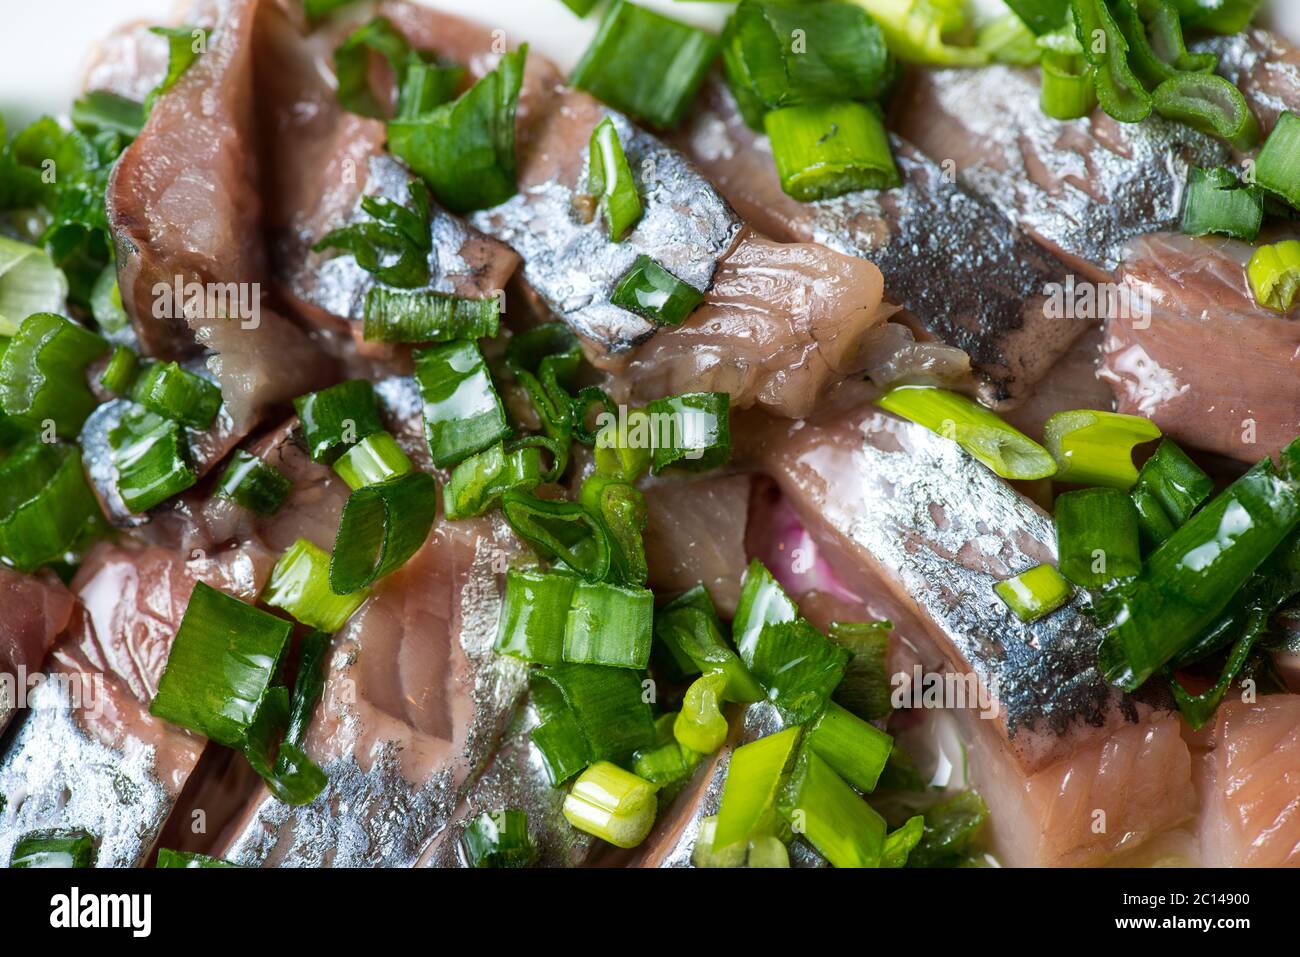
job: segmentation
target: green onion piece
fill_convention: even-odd
[[[725,741],[728,731],[728,723],[720,708],[721,697],[726,685],[726,676],[718,672],[711,672],[696,679],[688,688],[683,699],[682,708],[674,722],[674,736],[682,746],[703,754],[711,754],[719,749]]]
[[[92,868],[97,858],[96,838],[84,830],[55,830],[40,830],[24,834],[14,843],[9,868]]]
[[[616,422],[619,412],[619,407],[604,389],[592,384],[581,388],[573,400],[571,413],[574,438],[583,444],[590,446],[596,445],[599,433],[607,427],[604,423],[610,421],[603,416],[609,416]],[[593,408],[599,408],[593,427],[588,426]]]
[[[656,790],[654,785],[607,761],[596,761],[577,778],[563,804],[563,815],[575,828],[622,848],[635,847],[643,841],[653,826],[657,809]]]
[[[634,482],[650,468],[652,460],[653,436],[650,419],[643,409],[628,409],[621,425],[616,416],[598,429],[596,435],[594,457],[597,473],[627,482]]]
[[[419,343],[495,337],[499,331],[500,301],[497,297],[478,299],[443,294],[424,290],[412,291],[377,286],[368,290],[365,306],[363,338],[368,341]]]
[[[771,869],[778,868],[785,869],[790,867],[788,850],[778,837],[770,835],[763,835],[752,840],[749,845],[746,866],[753,869]]]
[[[330,464],[347,448],[369,435],[383,430],[371,385],[367,380],[354,379],[345,381],[326,389],[304,395],[294,400],[294,407],[302,423],[308,452],[314,461]]]
[[[792,6],[787,4],[744,0],[729,20],[723,39],[728,81],[740,98],[748,98],[761,111],[825,100],[875,100],[884,93],[895,72],[881,29],[863,9],[843,3]]]
[[[412,181],[408,187],[411,203],[409,207],[381,197],[365,196],[360,203],[370,219],[353,222],[330,231],[312,246],[314,252],[335,249],[352,254],[358,266],[386,285],[409,289],[426,285],[430,277],[429,255],[432,248],[429,190],[421,181]],[[404,333],[417,335],[427,318],[415,303],[438,295],[422,291],[411,297],[394,292],[390,303],[387,292],[367,293],[365,339],[383,339],[386,333],[396,337]],[[409,329],[398,324],[409,319]]]
[[[228,466],[217,483],[215,494],[261,515],[272,515],[279,509],[293,488],[293,482],[277,470],[260,459],[243,450],[236,450]]]
[[[100,376],[100,384],[109,391],[120,396],[129,395],[135,382],[138,369],[138,358],[133,350],[125,346],[118,346],[114,348],[109,362]]]
[[[797,756],[802,728],[791,727],[776,734],[765,736],[735,749],[730,760],[718,810],[717,825],[711,844],[717,852],[732,846],[746,847],[748,842],[758,836],[774,832],[777,827],[775,809],[778,793]]]
[[[412,471],[400,477],[354,490],[343,507],[330,566],[329,585],[337,595],[351,594],[398,569],[424,544],[436,515],[438,498],[435,479],[426,472]]]
[[[995,414],[962,395],[935,387],[903,385],[892,388],[877,399],[877,404],[888,411],[919,424],[944,437],[955,441],[973,456],[1003,478],[1029,480],[1053,476],[1058,466],[1048,451],[1002,420]]]
[[[594,9],[598,4],[600,0],[561,0],[565,5],[579,17],[584,17]]]
[[[157,26],[149,28],[151,33],[164,37],[168,42],[168,67],[163,79],[148,93],[143,108],[146,116],[151,111],[157,99],[172,88],[177,81],[207,47],[208,39],[208,31],[200,27],[187,25],[173,27]]]
[[[536,859],[538,853],[529,836],[527,814],[520,809],[483,811],[466,825],[461,841],[468,863],[475,868],[514,868],[529,867]]]
[[[433,462],[440,467],[453,465],[470,455],[480,452],[507,436],[511,430],[501,403],[478,345],[471,341],[457,341],[415,352],[415,375],[423,399],[425,428]]]
[[[1133,489],[1131,495],[1138,518],[1139,529],[1143,544],[1149,548],[1158,547],[1171,537],[1176,527],[1156,495],[1150,489],[1139,485]]]
[[[1021,621],[1029,622],[1048,614],[1065,604],[1071,596],[1072,590],[1068,582],[1050,565],[1039,565],[1009,579],[996,583],[993,587],[995,592]]]
[[[661,325],[680,325],[704,299],[704,294],[678,279],[647,255],[638,256],[633,266],[617,283],[609,300],[613,305],[626,309]]]
[[[495,649],[498,653],[511,655],[534,664],[553,665],[562,663],[567,619],[577,580],[570,575],[541,571],[511,568],[507,572],[503,607],[499,620]]]
[[[459,65],[428,62],[418,52],[407,56],[398,96],[397,118],[406,120],[415,119],[454,99],[465,75],[465,69]]]
[[[908,867],[933,867],[954,866],[969,860],[974,854],[984,825],[988,818],[988,810],[982,798],[974,791],[964,791],[947,801],[929,808],[924,815],[924,832],[922,838],[912,849],[908,859]]]
[[[60,437],[75,438],[85,420],[98,403],[85,381],[85,367],[109,349],[103,338],[54,313],[34,313],[24,320],[0,359],[0,408],[7,416],[34,430],[43,429],[47,420],[52,421]]]
[[[947,0],[853,0],[865,8],[881,26],[890,50],[905,62],[936,66],[979,66],[988,62],[988,51],[975,47],[953,45],[945,41],[945,36],[963,33],[968,25],[964,6]]]
[[[1106,0],[1071,0],[1076,32],[1085,57],[1094,68],[1094,82],[1099,104],[1106,113],[1122,123],[1141,123],[1153,109],[1152,98],[1134,72],[1129,63],[1130,47]]]
[[[794,621],[767,625],[762,629],[746,657],[746,647],[739,648],[742,658],[760,684],[767,689],[769,698],[787,723],[802,723],[810,720],[822,709],[841,680],[849,658],[848,651],[834,645],[814,627],[802,618]]]
[[[1207,170],[1194,167],[1190,171],[1181,229],[1184,234],[1198,236],[1214,233],[1252,242],[1257,238],[1263,222],[1264,206],[1263,192],[1257,187],[1244,185],[1234,171],[1226,166]]]
[[[893,738],[832,701],[812,725],[807,734],[806,744],[848,782],[862,792],[873,792],[893,748]]]
[[[1185,124],[1201,132],[1221,138],[1240,151],[1250,151],[1260,142],[1260,125],[1240,90],[1227,79],[1212,73],[1180,73],[1162,82],[1154,91],[1153,104],[1156,111],[1162,116]]]
[[[567,466],[568,450],[573,434],[574,401],[568,389],[582,361],[582,352],[576,335],[563,323],[553,322],[536,326],[512,338],[506,346],[506,364],[508,369],[526,390],[541,422],[545,435],[559,444],[555,465],[555,476],[559,476]]]
[[[796,833],[808,841],[836,868],[877,867],[882,857],[886,828],[886,822],[816,753],[805,747],[778,801],[779,812]]]
[[[798,617],[798,610],[795,604],[765,566],[756,559],[751,562],[743,576],[741,592],[732,624],[733,641],[742,659],[747,662],[752,660],[759,637],[766,625],[795,621]]]
[[[696,95],[720,47],[717,37],[624,0],[614,0],[604,15],[594,38],[571,75],[571,85],[586,91],[624,113],[660,129],[676,128]]]
[[[979,29],[976,39],[976,47],[987,52],[992,62],[1029,67],[1040,63],[1042,52],[1036,42],[1036,35],[1015,13],[1008,13],[987,23]]]
[[[1255,181],[1258,186],[1283,199],[1293,208],[1300,209],[1300,115],[1290,111],[1284,111],[1255,160]]]
[[[766,694],[736,654],[725,642],[719,617],[707,589],[700,583],[660,608],[655,615],[654,636],[668,648],[671,655],[690,673],[721,673],[726,679],[723,696],[728,701],[752,702],[763,699]]]
[[[925,818],[921,815],[912,816],[900,827],[886,835],[880,864],[881,868],[900,868],[906,866],[911,852],[923,839],[925,827]]]
[[[318,796],[328,782],[324,773],[302,750],[300,745],[280,733],[290,721],[291,703],[288,689],[280,684],[268,690],[243,743],[243,752],[251,767],[262,778],[273,795],[287,804],[298,806],[308,804]],[[300,671],[299,682],[304,679]]]
[[[158,852],[156,867],[169,869],[178,868],[198,869],[219,868],[236,868],[240,866],[224,860],[195,852],[187,852],[177,851],[161,847]]]
[[[1113,13],[1130,47],[1130,64],[1139,78],[1151,89],[1184,72],[1211,72],[1217,65],[1217,57],[1214,53],[1193,54],[1188,51],[1183,36],[1181,21],[1177,11],[1168,0],[1112,0]]]
[[[1257,303],[1265,308],[1283,313],[1290,311],[1300,290],[1300,241],[1286,240],[1275,244],[1259,247],[1248,264],[1248,276]]]
[[[1095,68],[1088,64],[1081,54],[1058,53],[1050,50],[1043,53],[1041,64],[1040,106],[1046,116],[1063,121],[1081,118],[1089,115],[1097,105],[1097,98],[1094,74]]]
[[[330,555],[306,539],[298,538],[284,553],[276,563],[261,599],[265,604],[282,609],[299,622],[327,633],[337,632],[369,595],[368,588],[344,595],[336,594],[329,586]]]
[[[265,696],[271,687],[293,625],[198,581],[191,596],[150,709],[151,714],[230,747],[242,747]]]
[[[515,116],[527,52],[527,44],[516,51],[502,55],[498,66],[457,99],[417,117],[391,120],[387,127],[389,149],[427,182],[437,200],[447,209],[461,214],[498,205],[513,196],[517,190],[516,177]]]
[[[89,540],[102,521],[98,503],[85,478],[80,450],[74,446],[47,444],[33,439],[20,446],[0,462],[0,556],[20,571],[27,572],[60,560]]]
[[[836,622],[829,624],[828,639],[849,652],[850,658],[845,670],[844,678],[834,694],[834,699],[858,717],[868,720],[887,718],[892,712],[891,695],[892,688],[887,661],[892,622],[886,621],[861,622]]]
[[[717,821],[717,816],[708,816],[701,819],[695,844],[692,850],[692,866],[703,869],[722,868],[736,869],[746,865],[747,845],[735,843],[715,849]]]
[[[872,106],[852,101],[832,101],[781,108],[767,113],[764,122],[784,192],[803,203],[832,198],[854,191],[891,189],[902,185],[902,180],[893,159],[888,135],[880,117]]]
[[[534,447],[521,447],[507,452],[503,443],[498,443],[456,465],[444,489],[444,512],[448,519],[460,519],[480,515],[497,505],[505,492],[515,490],[526,491],[536,487],[543,481],[541,449]]]
[[[404,65],[411,53],[404,36],[385,17],[375,17],[353,31],[334,52],[334,63],[337,80],[337,95],[339,103],[348,111],[371,117],[383,117],[385,110],[372,91],[370,81],[370,55],[372,51],[384,57],[398,79],[402,78]]]
[[[731,458],[730,411],[730,395],[724,392],[695,392],[676,395],[654,400],[648,404],[647,410],[654,439],[653,446],[652,473],[657,474],[669,466],[695,471],[705,471],[725,465]]]
[[[636,751],[655,746],[659,740],[640,674],[629,669],[577,664],[563,664],[541,668],[534,672],[534,700],[538,702],[537,685],[550,683],[571,713],[586,743],[590,760],[627,763]],[[543,700],[541,709],[548,719],[558,713],[553,694],[549,701]]]
[[[319,630],[315,630],[303,638],[299,652],[299,664],[294,686],[288,723],[284,742],[300,747],[304,744],[312,715],[323,694],[327,669],[327,661],[332,642],[331,635]]]
[[[63,310],[68,293],[68,282],[61,270],[55,266],[48,253],[37,247],[0,235],[0,336],[12,336],[16,334],[23,319],[34,313],[50,313]]]
[[[1098,599],[1098,617],[1111,623],[1099,649],[1099,666],[1107,680],[1126,691],[1134,690],[1211,624],[1247,580],[1300,521],[1300,487],[1294,479],[1278,474],[1267,457],[1199,510],[1149,557],[1139,576]]]
[[[538,750],[552,786],[557,787],[587,767],[592,761],[591,748],[574,711],[566,701],[559,686],[535,671],[530,682],[531,695],[539,722],[530,735],[533,744]]]
[[[1239,33],[1249,25],[1261,4],[1261,0],[1172,0],[1186,25],[1200,30],[1227,35]]]
[[[89,300],[89,305],[93,317],[102,332],[109,334],[116,342],[122,335],[127,335],[130,327],[130,318],[123,307],[117,282],[116,267],[115,263],[109,263],[101,272],[94,284]]]
[[[1135,504],[1141,499],[1158,507],[1170,524],[1170,532],[1185,523],[1199,506],[1210,496],[1214,486],[1213,480],[1201,469],[1172,440],[1163,440],[1149,460],[1144,464],[1133,492]],[[1140,522],[1143,509],[1139,507]]]
[[[376,484],[407,474],[415,467],[392,436],[386,430],[370,434],[352,446],[335,461],[333,467],[335,471],[352,490]]]
[[[1006,0],[1006,5],[1036,34],[1040,36],[1058,30],[1065,25],[1070,15],[1070,7],[1069,0]]]
[[[632,586],[644,586],[649,576],[642,535],[646,522],[646,504],[643,496],[633,485],[595,473],[584,482],[580,492],[580,500],[591,512],[599,517],[607,534],[611,557],[610,580],[618,584]]]
[[[638,750],[633,757],[633,772],[661,788],[669,787],[683,783],[690,777],[704,756],[676,741],[673,730],[678,712],[663,714],[655,720],[657,742],[655,746]]]
[[[1115,579],[1135,576],[1141,569],[1138,520],[1136,510],[1129,495],[1115,488],[1090,488],[1059,495],[1054,503],[1060,574],[1076,584],[1091,589],[1099,588]]]
[[[1132,462],[1132,450],[1136,445],[1161,438],[1161,431],[1153,422],[1143,417],[1083,409],[1059,412],[1050,417],[1044,427],[1044,444],[1056,462],[1057,470],[1053,480],[1090,485],[1102,485],[1118,489],[1128,489],[1137,481],[1138,471]]]
[[[531,493],[516,490],[502,494],[502,507],[507,521],[518,536],[530,545],[545,559],[561,561],[588,580],[601,581],[608,576],[611,561],[608,535],[601,520],[581,503],[540,499]]]
[[[563,658],[566,662],[643,670],[648,662],[653,631],[654,594],[647,589],[624,587],[608,583],[579,581],[573,591],[564,632]]]
[[[149,364],[136,380],[132,394],[135,401],[159,415],[200,430],[210,427],[220,409],[222,398],[219,387],[212,382],[181,367],[175,362]]]
[[[593,130],[590,141],[589,190],[598,200],[598,208],[607,225],[609,240],[619,242],[641,217],[643,211],[635,180],[611,117],[606,117]]]
[[[70,119],[76,128],[89,134],[105,132],[118,133],[130,140],[138,137],[147,118],[144,103],[107,90],[93,90],[85,93],[74,101],[70,113]]]
[[[118,492],[127,508],[134,513],[143,513],[194,485],[198,477],[188,460],[188,446],[180,424],[138,407],[130,407],[110,431],[108,437],[117,478]]]

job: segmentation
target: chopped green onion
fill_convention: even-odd
[[[188,445],[179,423],[163,417],[134,405],[124,413],[119,421],[109,432],[108,438],[117,479],[118,492],[127,508],[134,513],[143,513],[194,485],[199,477],[189,463]]]
[[[330,231],[311,247],[315,252],[336,249],[352,254],[358,266],[389,286],[411,289],[427,284],[430,276],[429,254],[432,249],[429,190],[421,181],[411,181],[408,187],[411,203],[410,208],[383,197],[366,196],[361,199],[362,209],[372,218],[348,224]],[[364,339],[385,339],[385,333],[395,336],[418,334],[421,322],[428,319],[402,293],[392,292],[393,302],[387,299],[389,293],[372,290],[367,295]],[[422,291],[416,295],[418,301],[438,295]],[[409,327],[398,324],[409,319]],[[392,341],[414,341],[395,337]],[[388,309],[397,315],[389,316]]]
[[[1263,246],[1256,250],[1248,266],[1248,276],[1257,303],[1265,308],[1283,313],[1290,311],[1300,290],[1300,241],[1286,240],[1272,245]]]
[[[910,867],[934,867],[953,866],[968,860],[974,853],[984,825],[988,818],[988,810],[982,798],[974,791],[963,791],[949,800],[928,809],[924,815],[924,832],[922,838],[912,849],[907,862]]]
[[[791,727],[776,734],[765,736],[735,749],[730,760],[718,810],[717,825],[711,843],[713,849],[721,851],[731,846],[746,847],[748,842],[758,836],[771,833],[777,829],[775,806],[779,791],[796,758],[802,732],[800,727]]]
[[[564,706],[570,711],[586,743],[590,760],[626,763],[636,751],[656,745],[658,738],[640,674],[630,669],[578,664],[563,664],[541,668],[534,673],[535,683],[548,683],[558,690]],[[543,709],[549,718],[558,713],[558,707],[553,698]]]
[[[1130,496],[1116,488],[1090,488],[1059,495],[1055,503],[1055,514],[1060,573],[1067,579],[1085,588],[1096,589],[1118,578],[1137,576],[1142,567],[1137,513]]]
[[[1088,116],[1097,105],[1097,98],[1094,74],[1095,68],[1088,64],[1081,54],[1060,53],[1048,50],[1043,52],[1041,63],[1040,105],[1045,115],[1055,119],[1066,121]]]
[[[208,39],[208,31],[200,27],[187,25],[173,27],[157,26],[149,28],[151,33],[164,37],[168,42],[168,65],[166,73],[163,78],[148,94],[144,103],[144,114],[148,114],[159,97],[171,89],[184,73],[207,47]]]
[[[678,279],[647,255],[638,256],[633,266],[617,283],[610,298],[612,304],[628,310],[661,325],[680,325],[703,300],[704,294]]]
[[[1070,0],[1006,0],[1006,5],[1036,34],[1040,36],[1058,30],[1065,25],[1070,15]]]
[[[734,843],[724,846],[716,846],[717,816],[708,816],[701,819],[692,853],[691,863],[694,867],[704,869],[733,869],[745,866],[747,850],[747,845],[740,843]]]
[[[622,585],[643,586],[649,577],[642,535],[646,522],[646,504],[643,496],[634,486],[618,480],[596,474],[591,476],[582,484],[579,499],[591,512],[599,517],[606,531],[611,555],[610,580]]]
[[[149,713],[230,747],[242,747],[274,678],[292,629],[291,623],[242,602],[201,582],[196,583],[170,651],[168,659]]]
[[[128,347],[120,345],[114,348],[109,362],[100,376],[100,384],[109,391],[120,396],[128,396],[135,382],[138,369],[138,358],[133,350]]]
[[[538,447],[521,447],[507,452],[503,443],[498,443],[460,462],[454,469],[444,489],[444,511],[447,518],[455,520],[482,514],[499,503],[501,497],[505,492],[514,490],[527,491],[543,482],[541,451]]]
[[[1249,25],[1261,4],[1261,0],[1174,0],[1174,4],[1186,24],[1199,30],[1228,35],[1239,33]]]
[[[405,65],[405,73],[401,80],[398,98],[397,118],[405,120],[415,119],[454,99],[465,75],[465,69],[459,65],[427,62],[419,52],[408,55]]]
[[[27,868],[92,868],[97,858],[96,837],[82,830],[41,830],[23,834],[14,844],[9,865],[12,869]]]
[[[768,692],[768,696],[787,723],[802,723],[812,719],[822,708],[842,679],[849,657],[848,651],[834,645],[814,627],[802,618],[794,621],[766,625],[750,648],[740,647],[741,656],[753,675]]]
[[[579,581],[573,590],[564,632],[563,659],[567,662],[643,670],[648,662],[652,637],[654,594],[647,589],[624,587],[612,584]]]
[[[658,738],[655,746],[638,750],[633,757],[633,772],[661,788],[669,787],[683,783],[690,777],[702,759],[703,755],[679,743],[675,738],[673,729],[677,718],[677,712],[662,715],[654,721]]]
[[[563,473],[568,461],[568,450],[573,434],[574,401],[567,390],[582,361],[582,352],[576,335],[564,323],[552,322],[536,326],[512,338],[506,347],[506,366],[528,393],[546,435],[560,444],[555,465],[556,476]]]
[[[968,25],[964,7],[949,0],[854,0],[874,17],[884,32],[889,49],[905,62],[936,66],[979,66],[988,62],[988,52],[980,48],[954,45],[947,43],[944,36],[960,34]]]
[[[470,455],[480,452],[507,436],[511,430],[501,403],[478,345],[471,341],[458,341],[421,350],[415,353],[415,375],[423,399],[425,428],[433,463],[440,467],[453,465]]]
[[[496,297],[477,299],[449,295],[428,291],[409,291],[376,286],[368,291],[365,306],[363,338],[369,341],[420,343],[495,337],[499,331],[500,299]]]
[[[210,427],[222,403],[220,388],[212,382],[181,367],[175,362],[149,364],[135,382],[132,395],[135,401],[159,415],[200,430]]]
[[[1259,187],[1244,185],[1233,170],[1225,166],[1207,170],[1194,166],[1190,172],[1181,229],[1184,234],[1198,236],[1216,233],[1249,242],[1256,241],[1262,225],[1264,210],[1263,192]]]
[[[436,198],[447,209],[461,214],[497,205],[515,195],[517,162],[515,139],[515,116],[527,52],[527,44],[515,52],[503,54],[497,68],[486,74],[457,99],[417,117],[393,119],[387,125],[389,149],[427,182]]]
[[[976,39],[976,47],[987,52],[993,62],[1027,67],[1038,65],[1043,55],[1036,42],[1036,35],[1015,13],[1008,13],[987,23],[979,29]]]
[[[106,333],[115,341],[120,341],[121,336],[129,334],[130,318],[123,307],[117,282],[116,265],[110,262],[101,272],[95,282],[89,298],[89,305],[93,317],[102,332]]]
[[[1191,54],[1187,49],[1178,12],[1167,0],[1112,0],[1112,6],[1118,23],[1130,47],[1130,63],[1138,77],[1151,89],[1184,72],[1212,72],[1217,64],[1217,56],[1212,53]]]
[[[571,75],[571,84],[637,119],[664,130],[678,125],[698,91],[720,47],[717,37],[624,0],[614,0],[604,15],[593,40]]]
[[[241,747],[251,767],[262,777],[272,794],[285,803],[298,806],[310,803],[324,790],[327,780],[322,770],[307,756],[302,747],[310,717],[323,691],[325,656],[330,644],[329,636],[317,630],[304,639],[299,669],[291,701],[288,689],[280,684],[269,689]]]
[[[911,852],[920,842],[924,835],[925,818],[920,814],[911,817],[900,827],[886,835],[880,864],[881,868],[900,868],[906,866]]]
[[[643,211],[635,180],[611,117],[606,117],[592,131],[589,150],[589,190],[598,200],[598,207],[607,224],[609,239],[614,242],[619,242],[641,217]]]
[[[1300,209],[1300,115],[1290,111],[1284,111],[1255,160],[1255,181],[1258,186],[1283,199],[1293,208]]]
[[[382,430],[371,384],[366,380],[352,379],[322,390],[304,395],[294,400],[294,407],[301,421],[309,454],[314,461],[330,464],[347,448],[369,435]]]
[[[600,0],[561,0],[565,5],[579,17],[584,17],[592,11],[598,4]]]
[[[365,486],[352,492],[343,508],[330,565],[329,584],[337,595],[351,594],[398,569],[424,544],[436,515],[438,498],[435,479],[426,473],[414,471],[379,484]]]
[[[1176,527],[1159,500],[1151,490],[1139,484],[1130,492],[1138,518],[1139,530],[1143,544],[1149,548],[1158,547],[1171,537]]]
[[[1212,73],[1180,73],[1162,82],[1154,91],[1153,104],[1156,111],[1162,116],[1185,124],[1201,132],[1221,138],[1240,151],[1249,151],[1259,144],[1260,126],[1240,90],[1227,79]]]
[[[657,439],[653,449],[652,473],[657,474],[669,467],[683,468],[692,471],[705,471],[724,465],[731,458],[730,411],[730,395],[725,392],[697,392],[680,394],[654,400],[647,405],[647,413]]]
[[[757,869],[790,868],[788,850],[778,837],[770,835],[763,835],[752,840],[749,845],[746,867]]]
[[[529,837],[527,812],[515,809],[482,812],[467,824],[462,836],[462,846],[469,863],[473,868],[518,868],[530,866],[537,858],[537,850]]]
[[[1132,461],[1132,450],[1136,445],[1160,438],[1162,433],[1154,423],[1143,417],[1100,411],[1082,409],[1059,412],[1050,417],[1044,426],[1044,444],[1055,460],[1058,468],[1053,480],[1090,485],[1102,485],[1119,489],[1128,489],[1137,481],[1138,472]]]
[[[333,467],[335,471],[352,490],[376,484],[407,474],[415,467],[392,436],[386,430],[370,434],[352,446],[335,461]]]
[[[334,52],[334,63],[337,80],[337,97],[340,104],[349,111],[370,117],[382,117],[386,111],[372,91],[370,80],[372,51],[384,56],[396,77],[400,78],[411,51],[405,38],[387,18],[377,16],[353,31]]]
[[[801,202],[811,202],[862,190],[882,190],[899,187],[903,182],[893,159],[889,138],[881,118],[872,106],[852,101],[832,101],[787,107],[768,112],[764,119],[764,127],[769,137],[783,191]]]
[[[1300,483],[1277,472],[1267,457],[1199,510],[1150,556],[1138,577],[1103,595],[1098,602],[1098,615],[1110,624],[1100,647],[1099,665],[1106,679],[1127,692],[1135,689],[1211,624],[1247,580],[1300,521]]]
[[[1002,478],[1029,480],[1053,476],[1057,469],[1056,462],[1048,451],[1002,420],[995,414],[962,395],[935,387],[906,385],[893,387],[877,399],[877,404],[888,411],[921,425],[944,437],[954,441]]]
[[[651,422],[644,409],[628,409],[625,418],[626,428],[621,430],[617,421],[610,421],[596,432],[594,459],[597,473],[626,482],[634,482],[650,468],[653,452]]]
[[[834,699],[857,716],[869,720],[886,718],[892,713],[891,694],[892,687],[887,664],[889,641],[892,623],[888,621],[868,622],[831,622],[828,632],[829,641],[849,651],[850,658],[845,670],[844,678],[834,694]]]
[[[874,790],[887,762],[893,746],[893,738],[832,701],[812,725],[806,736],[806,746],[810,748],[847,781],[860,791],[869,792]]]
[[[1068,582],[1050,565],[1039,565],[1009,579],[996,583],[993,587],[995,592],[1021,621],[1029,622],[1048,614],[1065,604],[1071,596],[1072,590]]]
[[[306,539],[299,538],[279,557],[261,597],[265,604],[282,609],[299,622],[327,633],[337,632],[367,598],[370,591],[364,588],[346,595],[336,594],[329,586],[330,555]]]
[[[732,624],[733,641],[742,659],[747,662],[753,658],[760,634],[767,625],[795,621],[798,617],[798,609],[768,569],[756,559],[751,562],[743,576],[741,592]]]
[[[577,829],[623,848],[635,847],[643,841],[652,828],[657,810],[656,789],[654,785],[607,761],[598,761],[585,770],[574,783],[563,804],[564,817]]]
[[[1153,111],[1152,99],[1129,64],[1130,47],[1106,0],[1071,0],[1076,33],[1086,59],[1093,68],[1094,84],[1100,106],[1109,115],[1121,122],[1136,123],[1145,119]]]
[[[161,847],[158,852],[156,867],[165,869],[184,868],[189,869],[234,868],[240,866],[222,859],[195,852],[187,852],[177,851]]]
[[[60,437],[75,438],[85,420],[98,403],[85,381],[85,369],[88,364],[108,351],[108,345],[102,338],[61,316],[51,313],[35,313],[25,318],[0,359],[0,410],[19,423],[35,430],[43,429],[47,420],[52,421]]]
[[[542,675],[541,671],[533,673],[530,682],[531,696],[540,723],[530,733],[531,741],[538,751],[552,786],[557,787],[588,766],[592,762],[591,748],[575,713],[566,700],[560,686]],[[651,747],[650,742],[642,747]]]
[[[697,585],[660,608],[655,617],[655,637],[667,647],[675,660],[689,673],[720,673],[727,679],[722,697],[731,701],[751,702],[764,699],[764,692],[736,654],[726,643],[722,634],[722,626],[710,595],[702,583]]]
[[[516,490],[502,494],[502,507],[507,521],[518,536],[530,545],[545,559],[562,561],[589,581],[605,580],[610,568],[610,550],[608,535],[601,520],[581,503],[541,499],[531,493]]]
[[[50,313],[63,310],[68,293],[68,283],[63,273],[55,266],[48,253],[37,247],[0,235],[0,336],[12,336],[16,334],[23,319],[34,313]]]
[[[566,625],[577,579],[568,574],[510,568],[507,572],[505,592],[495,645],[497,653],[512,655],[530,663],[546,665],[560,664],[563,660]]]
[[[1147,539],[1157,545],[1168,539],[1176,528],[1184,524],[1213,491],[1214,481],[1188,457],[1174,442],[1165,439],[1142,468],[1132,494],[1138,514],[1140,528]]]
[[[722,694],[726,686],[726,676],[719,672],[710,672],[696,679],[688,688],[683,699],[682,707],[674,723],[674,736],[682,746],[703,754],[710,754],[718,750],[725,741],[728,731],[728,723],[720,708]]]
[[[260,515],[272,515],[279,509],[294,487],[292,481],[280,472],[257,457],[243,450],[235,450],[229,465],[219,480],[215,492],[217,496],[228,499],[243,507]]]
[[[102,521],[99,505],[85,478],[80,450],[74,446],[48,444],[33,439],[20,446],[6,458],[0,459],[0,555],[20,571],[29,572],[47,564],[61,560],[89,538]]]
[[[107,131],[118,133],[130,140],[138,137],[147,118],[144,103],[107,90],[91,90],[74,101],[70,113],[70,118],[74,126],[84,132],[91,134]]]
[[[886,828],[886,822],[816,753],[805,747],[779,799],[779,811],[795,832],[812,844],[836,868],[879,866],[882,857]]]

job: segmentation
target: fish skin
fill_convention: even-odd
[[[1106,281],[1119,264],[1127,243],[1148,232],[1178,228],[1190,166],[1219,166],[1231,160],[1230,148],[1215,139],[1155,115],[1140,124],[1120,124],[1097,109],[1090,117],[1061,123],[1041,112],[1038,78],[1032,70],[999,65],[970,70],[912,70],[893,116],[896,132],[932,157],[955,161],[959,183],[991,204],[1069,266],[1096,281]]]
[[[0,606],[5,610],[0,622],[0,675],[9,676],[13,681],[13,690],[16,694],[20,668],[29,676],[36,674],[41,668],[47,654],[58,636],[70,622],[74,608],[73,596],[49,570],[32,574],[24,574],[0,564]],[[0,735],[17,712],[17,701],[9,699],[7,686],[0,684]]]
[[[861,191],[810,203],[800,203],[782,192],[768,140],[747,127],[722,79],[713,77],[675,140],[749,222],[779,238],[820,244],[834,251],[872,261],[884,274],[886,299],[903,307],[927,334],[966,352],[980,378],[981,396],[992,405],[1004,404],[1025,394],[1084,329],[1043,315],[1046,287],[1065,278],[1062,265],[1001,218],[988,202],[952,181],[948,170],[896,135],[891,140],[903,185],[895,190]]]
[[[1286,39],[1265,29],[1253,28],[1234,35],[1207,38],[1193,43],[1191,49],[1201,52],[1212,52],[1219,57],[1218,72],[1240,88],[1245,95],[1252,111],[1260,121],[1262,131],[1265,136],[1273,129],[1280,114],[1285,110],[1300,111],[1300,51]]]

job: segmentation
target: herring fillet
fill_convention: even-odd
[[[26,678],[39,672],[51,647],[70,621],[74,610],[73,596],[49,570],[35,574],[22,574],[4,565],[0,565],[0,649],[0,736],[18,709],[27,688]]]

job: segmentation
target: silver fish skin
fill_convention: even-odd
[[[981,196],[1075,270],[1103,282],[1117,267],[1128,241],[1155,230],[1176,229],[1180,221],[1188,172],[1191,166],[1219,166],[1231,160],[1230,148],[1213,138],[1154,115],[1139,124],[1121,124],[1097,110],[1089,117],[1064,123],[1042,113],[1039,84],[1035,71],[999,65],[970,70],[915,70],[909,76],[893,120],[897,133],[940,162],[955,161],[959,183]]]

